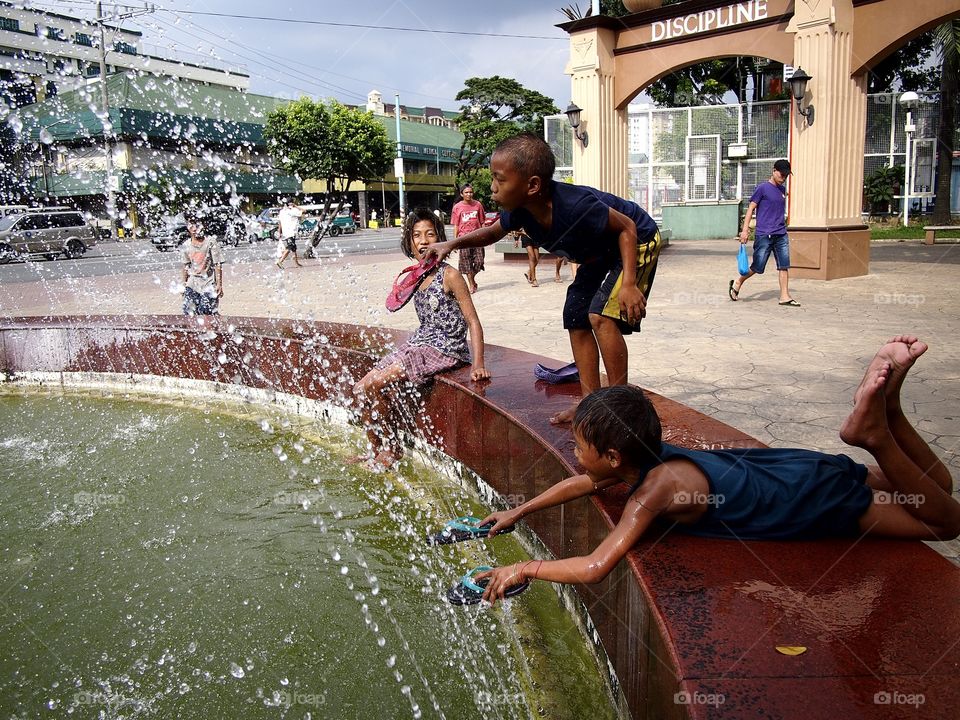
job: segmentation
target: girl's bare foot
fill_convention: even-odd
[[[853,410],[840,428],[840,437],[845,443],[872,451],[884,443],[891,441],[889,424],[887,420],[884,387],[889,379],[891,368],[889,361],[884,361],[880,364],[871,363],[860,386]]]
[[[554,415],[549,418],[549,422],[554,425],[569,423],[573,420],[577,405],[575,405]]]
[[[400,461],[403,454],[384,449],[377,453],[376,456],[369,460],[366,464],[367,469],[376,472],[385,472],[390,469]]]

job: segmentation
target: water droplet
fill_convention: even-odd
[[[245,672],[242,667],[235,663],[231,662],[230,667],[230,674],[234,677],[239,679],[244,678]]]
[[[39,141],[45,145],[50,145],[54,142],[54,138],[51,132],[45,127],[40,130],[39,137]]]
[[[392,668],[395,666],[396,662],[396,655],[392,655],[387,659],[386,664],[388,668]]]
[[[280,684],[283,686],[287,686],[289,682],[289,680],[285,677],[280,680]]]

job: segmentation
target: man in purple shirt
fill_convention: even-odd
[[[779,306],[800,307],[799,303],[790,296],[788,285],[789,279],[789,242],[785,222],[785,183],[792,170],[789,161],[782,159],[774,163],[773,172],[769,180],[758,185],[751,198],[739,238],[742,245],[749,241],[749,225],[755,211],[756,221],[753,260],[748,273],[730,281],[728,291],[731,301],[737,301],[744,281],[756,274],[762,274],[772,251],[777,265],[780,294]]]

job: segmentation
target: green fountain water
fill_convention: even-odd
[[[4,716],[210,718],[592,717],[617,716],[591,650],[549,586],[539,583],[503,609],[453,608],[443,599],[446,588],[473,565],[510,562],[525,555],[512,537],[440,548],[426,548],[423,533],[454,513],[485,512],[441,472],[411,463],[404,477],[370,474],[343,463],[350,440],[342,428],[324,428],[260,408],[150,401],[90,393],[46,393],[8,389],[0,394],[0,623],[0,711]]]

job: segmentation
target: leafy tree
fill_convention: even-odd
[[[464,135],[457,166],[457,186],[469,181],[476,175],[477,169],[487,164],[495,146],[504,139],[520,132],[528,131],[541,134],[544,116],[560,112],[551,99],[536,91],[527,89],[514,79],[495,76],[487,78],[472,77],[465,81],[465,88],[458,93],[455,99],[465,101],[457,118],[460,130]]]
[[[341,198],[335,210],[339,211],[344,194],[352,183],[360,180],[381,178],[391,166],[394,152],[384,127],[371,113],[347,107],[332,99],[328,104],[303,98],[271,111],[263,133],[271,155],[278,167],[297,176],[301,180],[310,178],[325,180],[328,190],[323,213],[329,213],[331,194]]]
[[[956,122],[960,69],[960,20],[955,19],[938,27],[935,32],[941,61],[940,98],[940,114],[937,133],[938,161],[936,187],[936,196],[932,219],[934,225],[951,225],[951,188],[953,153],[957,131]]]

